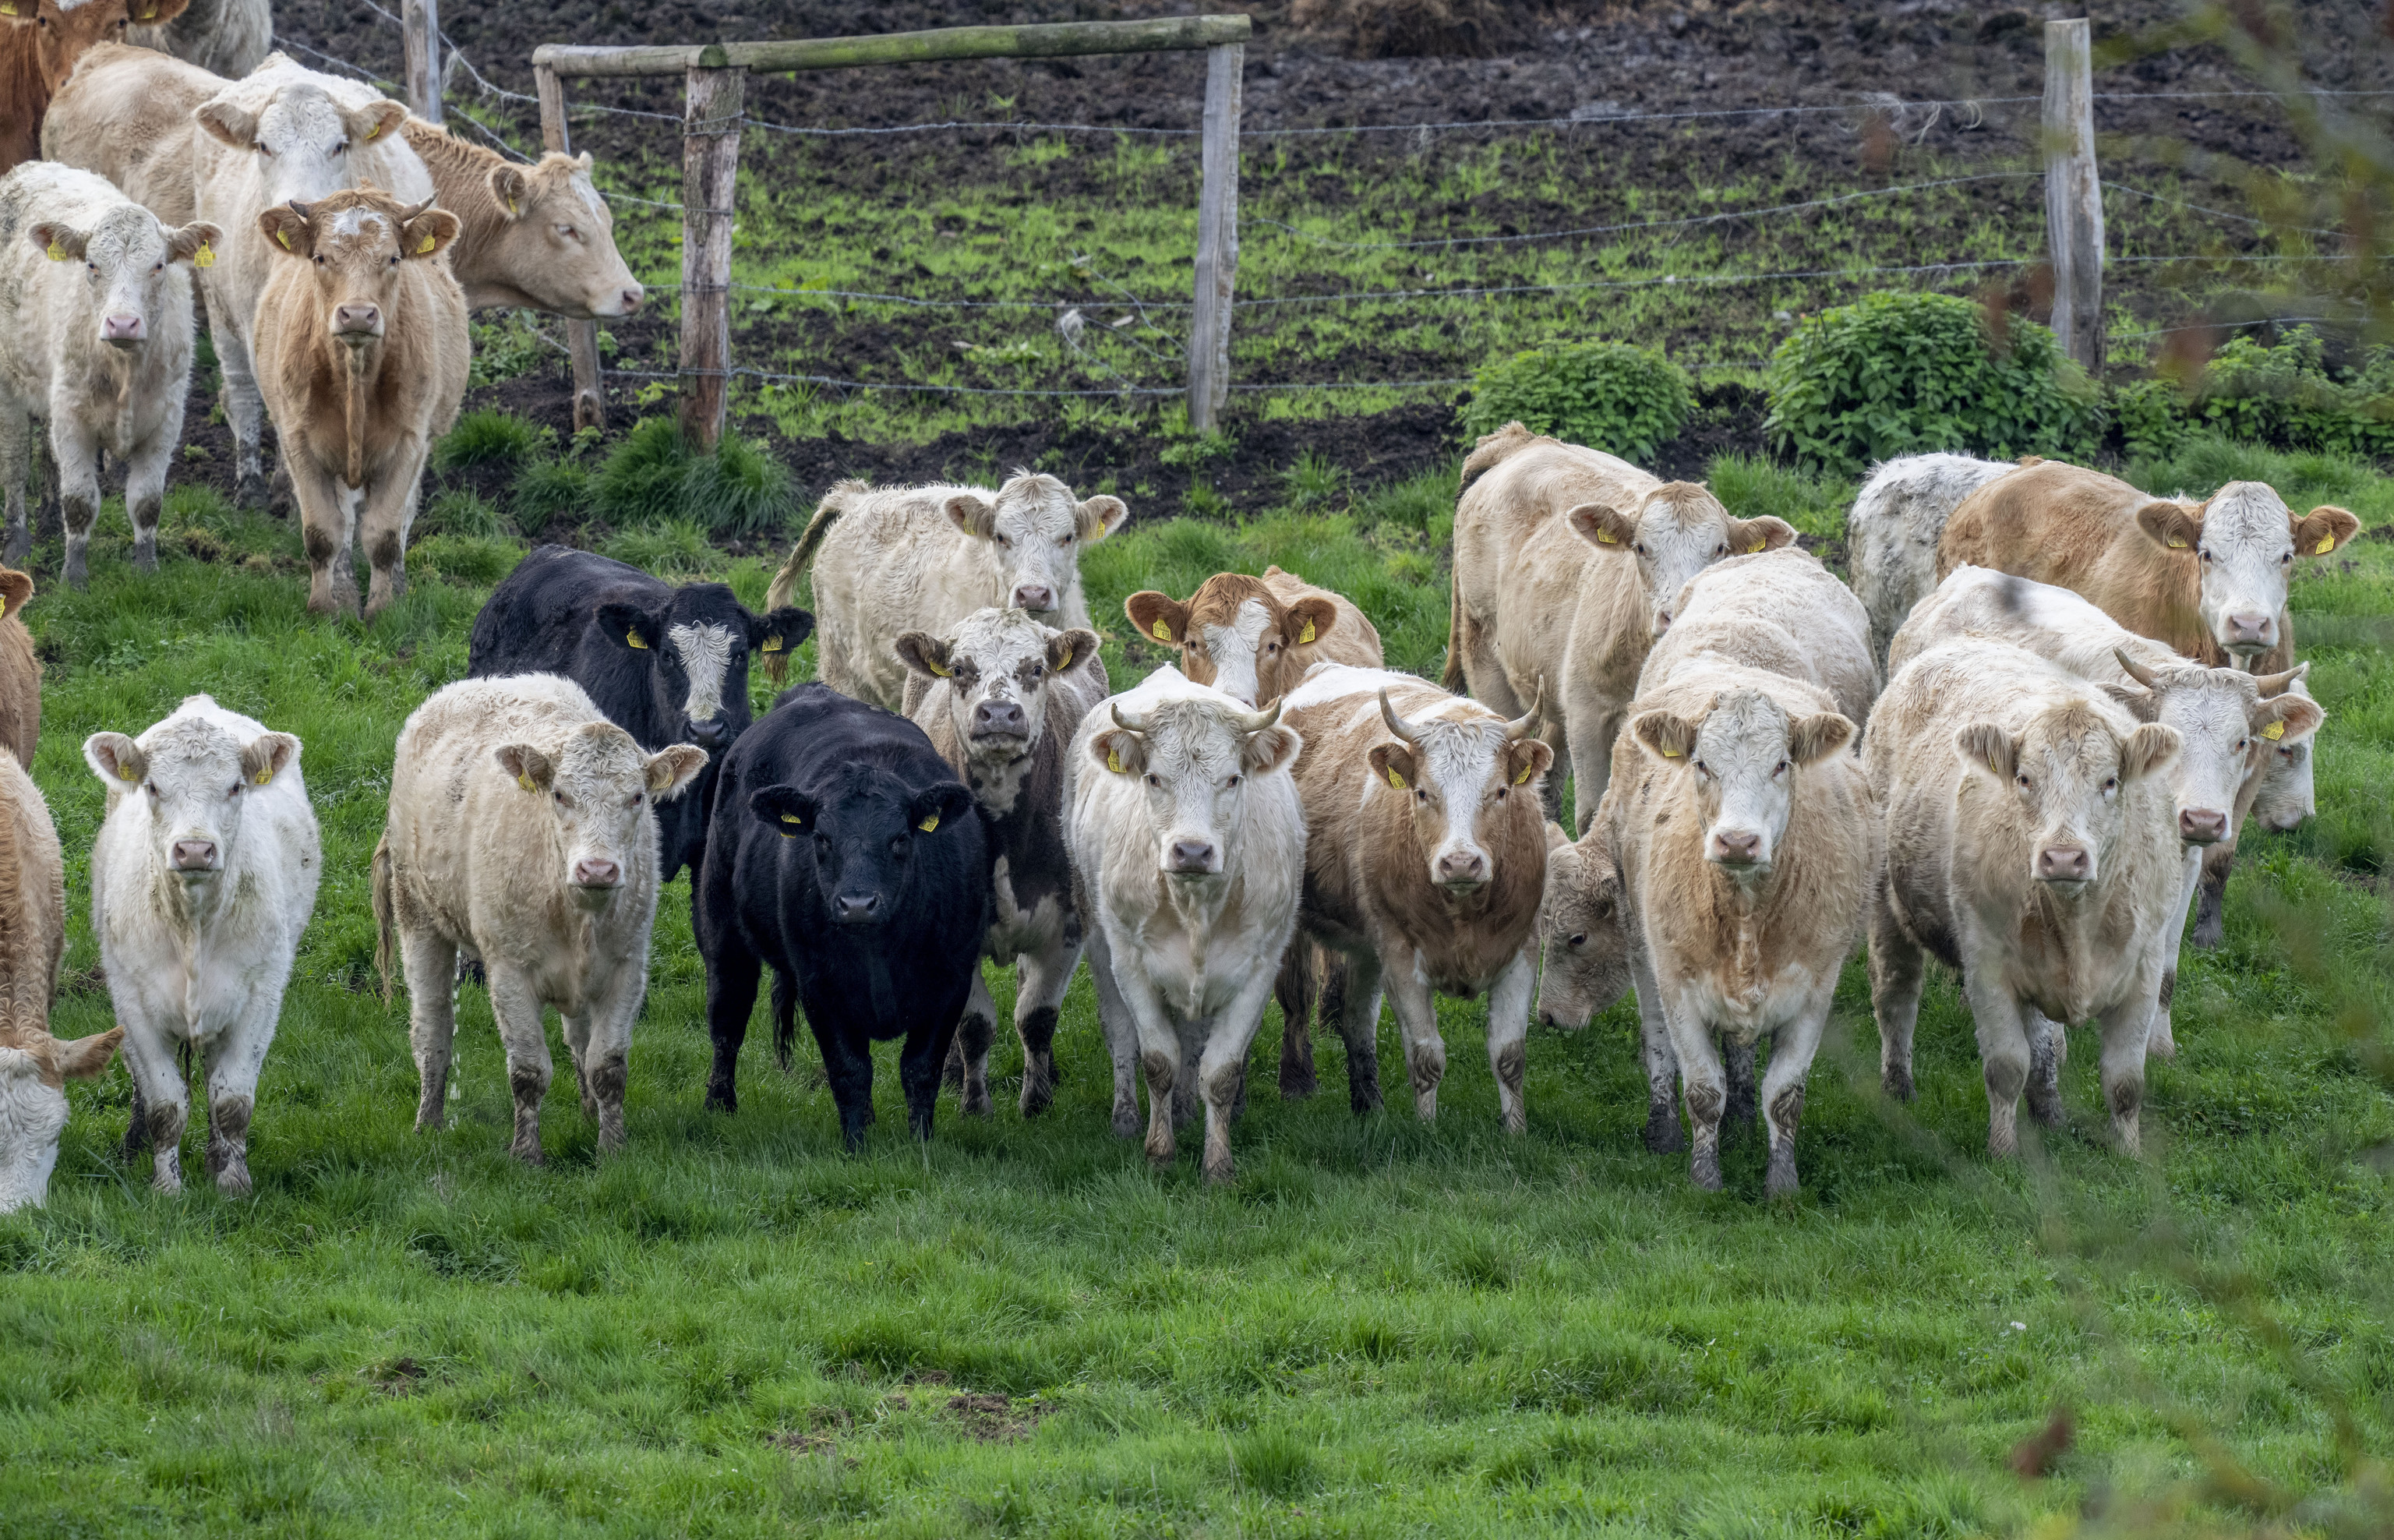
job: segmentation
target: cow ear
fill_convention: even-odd
[[[1572,849],[1572,843],[1570,836],[1559,824],[1547,820],[1545,824],[1546,849],[1549,854],[1549,868],[1550,872],[1558,850]]]
[[[358,143],[379,142],[398,133],[406,122],[408,113],[403,103],[383,99],[345,113],[346,125],[353,141]]]
[[[0,567],[0,619],[14,619],[35,592],[33,580],[28,573]]]
[[[928,678],[940,679],[953,678],[954,669],[950,662],[950,645],[946,641],[921,631],[908,631],[897,638],[893,649],[900,660],[913,672]]]
[[[312,231],[309,220],[290,203],[270,207],[258,214],[258,227],[262,234],[280,250],[295,257],[305,258],[312,256]]]
[[[1101,494],[1079,504],[1075,509],[1076,533],[1084,542],[1098,541],[1118,531],[1129,515],[1126,504],[1119,497]]]
[[[445,210],[431,208],[419,213],[403,224],[400,233],[401,255],[405,258],[415,259],[430,257],[448,246],[455,238],[462,225],[456,215]]]
[[[1277,723],[1243,736],[1241,745],[1241,766],[1249,774],[1266,774],[1292,763],[1302,749],[1302,737],[1291,728]]]
[[[973,809],[974,800],[968,789],[957,782],[943,782],[916,793],[910,800],[906,817],[911,827],[922,834],[934,834],[943,825],[962,819]]]
[[[2180,735],[2176,729],[2157,723],[2148,723],[2139,726],[2123,746],[2121,773],[2124,780],[2133,781],[2162,770],[2175,761],[2181,744]]]
[[[1585,539],[1598,546],[1625,549],[1634,543],[1636,536],[1636,520],[1606,505],[1589,503],[1573,507],[1565,516],[1569,526]]]
[[[91,735],[84,744],[84,757],[96,776],[114,790],[140,783],[147,771],[146,757],[132,738],[119,732],[102,731]]]
[[[1669,711],[1652,710],[1640,714],[1631,724],[1632,731],[1641,744],[1661,758],[1688,762],[1697,736],[1696,725]]]
[[[506,162],[492,167],[487,182],[491,194],[510,221],[520,218],[531,191],[531,183],[520,167]]]
[[[2146,504],[2137,511],[2136,520],[2148,537],[2165,548],[2192,550],[2200,544],[2202,534],[2203,510],[2199,507],[2190,508],[2175,501],[2159,500]]]
[[[1538,738],[1525,738],[1512,743],[1506,750],[1505,770],[1506,784],[1516,787],[1529,785],[1552,767],[1554,760],[1552,748]]]
[[[631,650],[654,650],[662,640],[661,629],[655,618],[647,612],[630,604],[613,601],[598,605],[595,613],[599,631],[618,644]]]
[[[1729,523],[1730,534],[1728,543],[1733,554],[1755,554],[1785,547],[1795,541],[1797,533],[1793,526],[1774,516],[1763,516],[1752,519],[1730,519]]]
[[[1046,659],[1051,671],[1061,674],[1098,656],[1100,643],[1095,632],[1085,628],[1073,628],[1050,637],[1047,641]]]
[[[2288,739],[2297,739],[2317,731],[2324,720],[2324,709],[2308,697],[2289,692],[2257,703],[2249,724],[2258,735],[2273,743],[2282,743]]]
[[[952,495],[944,505],[943,510],[952,522],[960,532],[972,538],[990,539],[994,532],[995,501],[986,494],[974,491],[963,491]]]
[[[586,151],[572,158],[577,170],[585,174],[592,172],[595,166],[595,161],[592,153]]]
[[[194,120],[208,133],[230,148],[246,153],[255,151],[258,125],[258,116],[235,103],[219,98],[203,103],[193,111]]]
[[[1809,715],[1796,719],[1791,726],[1789,736],[1789,757],[1799,766],[1812,765],[1844,749],[1855,737],[1856,730],[1851,720],[1839,713],[1827,712]]]
[[[1110,729],[1095,734],[1088,744],[1092,757],[1110,772],[1135,776],[1143,771],[1146,762],[1145,743],[1140,735],[1123,729]]]
[[[1988,774],[2000,783],[2008,785],[2017,771],[2018,744],[2014,737],[1997,724],[1982,721],[1959,729],[1955,738],[1955,750],[1965,763],[1973,770]]]
[[[1288,609],[1282,622],[1282,631],[1288,646],[1302,646],[1315,644],[1335,626],[1337,615],[1336,607],[1329,599],[1319,596],[1309,596]]]
[[[192,261],[202,266],[212,265],[215,259],[215,246],[224,238],[220,227],[209,222],[194,222],[168,231],[169,261]]]
[[[748,804],[752,816],[784,837],[795,837],[812,829],[816,823],[819,809],[816,799],[787,784],[778,783],[761,788],[751,795]]]
[[[29,27],[34,25],[38,7],[38,0],[0,0],[0,20],[13,26]]]
[[[645,767],[645,789],[655,801],[672,801],[695,782],[710,758],[706,751],[691,744],[677,743],[647,759]]]
[[[81,260],[87,253],[87,233],[74,230],[72,226],[58,221],[44,221],[32,224],[25,232],[28,241],[53,261]]]
[[[1125,603],[1125,612],[1141,638],[1176,647],[1183,642],[1190,608],[1159,591],[1148,590],[1133,594]]]
[[[546,755],[533,746],[523,744],[510,744],[493,750],[493,758],[516,782],[520,789],[530,792],[548,791],[553,785],[554,766]]]
[[[163,26],[181,15],[188,6],[188,0],[130,0],[127,9],[128,19],[136,24],[147,26]]]
[[[2140,721],[2152,721],[2158,718],[2158,697],[2152,692],[2135,686],[2106,682],[2098,686],[2114,703],[2121,705]]]
[[[2291,521],[2296,554],[2308,557],[2325,556],[2351,540],[2360,528],[2358,518],[2343,507],[2322,505],[2299,520]]]
[[[1418,781],[1416,762],[1411,749],[1401,744],[1385,743],[1374,745],[1368,757],[1374,781],[1393,790],[1405,791],[1414,789]]]
[[[119,1025],[100,1033],[72,1041],[57,1040],[52,1059],[62,1078],[95,1080],[105,1073],[124,1036],[124,1029]]]
[[[270,784],[275,777],[297,759],[301,749],[300,740],[287,732],[270,731],[261,735],[244,746],[240,757],[243,783],[260,787]]]
[[[771,611],[762,618],[751,618],[749,628],[749,649],[769,656],[793,652],[811,635],[815,624],[813,615],[804,609],[785,606]]]

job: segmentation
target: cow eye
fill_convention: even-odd
[[[1727,556],[1729,552],[1729,546],[1725,543],[1717,546],[1714,555],[1717,559]]]
[[[318,266],[324,266],[324,259],[322,256],[319,255],[313,257],[314,264]]]
[[[2026,792],[2032,788],[2031,779],[2024,773],[2016,776],[2016,783],[2019,788]]]
[[[1009,536],[1001,533],[993,535],[994,543],[1002,548],[1010,548],[1012,542]]]
[[[1417,802],[1427,804],[1428,800],[1426,789],[1417,789],[1415,794]]]
[[[2243,753],[2249,748],[2250,738],[2240,738],[2235,746],[2234,753]]]
[[[1633,553],[1640,558],[1648,554],[1647,548],[1642,542],[1634,542],[1632,547]]]
[[[1044,678],[1046,672],[1044,665],[1033,665],[1030,673],[1031,679],[1035,682]]]
[[[1280,650],[1280,644],[1276,641],[1267,643],[1266,652],[1267,656],[1275,655]]]
[[[1161,788],[1161,781],[1159,776],[1151,772],[1145,776],[1146,783],[1151,787]]]
[[[1576,948],[1583,946],[1588,938],[1585,932],[1572,934],[1568,939],[1567,945]]]
[[[1074,536],[1071,534],[1066,534],[1059,539],[1059,546],[1068,546],[1073,542]]]
[[[1698,759],[1693,762],[1692,768],[1700,773],[1709,776],[1711,772],[1709,767],[1704,761]]]
[[[2206,546],[2198,546],[2197,554],[2200,559],[2205,562],[2212,561],[2213,556]]]
[[[1774,776],[1784,774],[1791,769],[1791,762],[1783,757],[1775,767],[1773,772]]]
[[[237,798],[241,794],[243,787],[241,783],[237,782],[229,788],[227,795],[228,799]]]
[[[1493,799],[1500,802],[1506,798],[1507,791],[1506,787],[1500,785],[1495,790],[1493,794]]]
[[[2106,795],[2116,792],[2120,783],[2117,775],[2106,779],[2101,789]]]
[[[1234,788],[1240,784],[1242,778],[1239,774],[1234,773],[1228,778],[1225,783],[1225,789]]]
[[[639,806],[642,800],[642,794],[636,792],[627,798],[625,806],[628,808],[636,808]]]
[[[563,807],[566,803],[566,799],[561,791],[552,791],[553,800],[559,805]]]

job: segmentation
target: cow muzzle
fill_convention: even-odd
[[[1023,740],[1029,737],[1028,717],[1021,704],[1016,701],[992,698],[979,703],[973,709],[970,735],[974,740],[997,739]]]
[[[1047,584],[1022,584],[1015,588],[1011,601],[1015,607],[1034,614],[1049,612],[1055,609],[1058,601],[1055,588]]]
[[[1475,891],[1485,885],[1489,878],[1489,862],[1484,853],[1475,849],[1442,851],[1433,862],[1433,879],[1441,888],[1452,893],[1462,894]]]
[[[184,836],[172,840],[169,852],[173,867],[178,875],[196,877],[213,875],[219,869],[219,846],[215,839],[202,836]]]
[[[2095,871],[2093,853],[2081,844],[2056,842],[2043,845],[2036,853],[2034,871],[2036,881],[2057,885],[2077,885],[2092,880]]]
[[[1218,842],[1201,836],[1180,836],[1166,841],[1163,869],[1167,875],[1185,878],[1217,875],[1222,871],[1222,858]]]
[[[844,926],[862,926],[878,924],[884,916],[885,907],[881,894],[841,893],[835,896],[832,903],[833,916],[835,923]]]
[[[333,315],[333,330],[337,338],[353,346],[360,346],[379,338],[383,333],[383,314],[378,305],[365,302],[348,302],[335,307]]]
[[[1756,832],[1730,829],[1714,829],[1707,837],[1704,859],[1734,873],[1743,874],[1768,870],[1769,853],[1761,835]]]
[[[2183,843],[2197,846],[2206,846],[2216,843],[2227,836],[2230,822],[2228,812],[2213,809],[2189,808],[2179,809],[2177,816],[2178,830]]]
[[[624,875],[621,864],[614,860],[601,857],[586,857],[575,860],[572,868],[572,881],[573,886],[585,891],[612,891],[622,884]]]
[[[712,755],[719,752],[731,737],[730,725],[718,717],[691,723],[687,739],[692,744],[708,751]]]
[[[117,313],[102,317],[100,331],[101,340],[111,346],[122,349],[130,349],[146,340],[146,327],[142,317],[138,314]]]
[[[2275,615],[2257,612],[2237,612],[2226,615],[2224,625],[2226,633],[2222,640],[2224,648],[2230,652],[2245,654],[2266,652],[2276,643]]]

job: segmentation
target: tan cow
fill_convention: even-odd
[[[1571,764],[1578,828],[1590,824],[1609,777],[1611,746],[1648,651],[1672,623],[1671,603],[1689,578],[1716,559],[1785,546],[1796,532],[1778,518],[1731,519],[1704,486],[1665,481],[1608,454],[1536,435],[1515,422],[1482,439],[1466,462],[1454,533],[1453,608],[1444,682],[1509,716],[1547,689],[1545,740]]]
[[[22,765],[31,765],[37,750],[41,721],[40,689],[43,668],[20,612],[35,590],[32,577],[27,573],[0,568],[0,746],[9,749]]]
[[[1284,717],[1306,740],[1296,771],[1309,836],[1300,926],[1306,935],[1346,958],[1348,974],[1338,1027],[1347,1047],[1350,1104],[1360,1113],[1380,1105],[1375,1039],[1384,987],[1394,1002],[1419,1116],[1433,1118],[1447,1059],[1436,1019],[1436,995],[1489,996],[1487,1043],[1506,1131],[1524,1130],[1525,1038],[1535,976],[1535,928],[1545,878],[1546,839],[1538,782],[1553,762],[1552,751],[1535,737],[1537,706],[1514,721],[1410,675],[1332,665],[1318,667],[1284,700]]]
[[[0,174],[41,156],[41,131],[47,106],[86,53],[99,44],[120,41],[132,22],[163,25],[182,14],[188,0],[87,0],[61,5],[59,0],[0,0]]]
[[[44,1204],[69,1111],[62,1082],[67,1078],[96,1078],[105,1071],[125,1033],[122,1027],[68,1043],[53,1038],[48,1026],[64,939],[65,902],[61,849],[42,795],[12,754],[0,751],[0,1214]]]
[[[359,602],[349,565],[352,535],[362,533],[373,573],[365,614],[372,619],[405,592],[404,550],[429,443],[454,423],[467,384],[469,349],[463,293],[437,256],[457,234],[456,217],[421,204],[403,207],[387,194],[371,189],[272,207],[260,217],[260,228],[286,257],[261,296],[256,322],[261,385],[292,472],[311,573],[309,610],[356,615]]]
[[[645,292],[614,246],[612,212],[592,181],[593,156],[547,153],[532,165],[518,165],[411,115],[403,128],[404,139],[429,170],[440,204],[459,217],[463,226],[452,253],[452,268],[470,308],[519,307],[580,319],[625,317],[639,310]]]
[[[2296,519],[2272,489],[2260,482],[2230,482],[2201,504],[2152,498],[2116,478],[2059,462],[2043,462],[1991,481],[1956,507],[1940,541],[1936,575],[1940,582],[1961,565],[1973,564],[2074,590],[2128,629],[2208,666],[2237,665],[2260,674],[2290,667],[2294,642],[2286,604],[2293,562],[2328,554],[2354,537],[2359,520],[2344,508],[2323,505]]]
[[[1378,669],[1385,661],[1378,633],[1356,604],[1335,592],[1316,586],[1275,565],[1259,577],[1226,572],[1206,579],[1185,604],[1153,589],[1136,593],[1125,601],[1125,612],[1141,638],[1181,649],[1181,670],[1192,682],[1210,685],[1255,706],[1286,695],[1314,664],[1324,661]]]

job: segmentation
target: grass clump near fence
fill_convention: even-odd
[[[798,494],[791,472],[765,446],[728,434],[711,454],[687,441],[674,420],[656,416],[637,423],[592,474],[587,487],[595,513],[610,524],[627,529],[683,521],[717,539],[771,533],[783,530],[798,514]],[[561,494],[572,483],[570,474],[551,473],[532,483],[535,494]]]
[[[1612,342],[1583,342],[1526,350],[1490,362],[1478,371],[1471,397],[1460,412],[1467,435],[1476,438],[1518,419],[1532,431],[1600,449],[1635,462],[1647,460],[1683,428],[1692,405],[1689,376],[1658,351]]]

